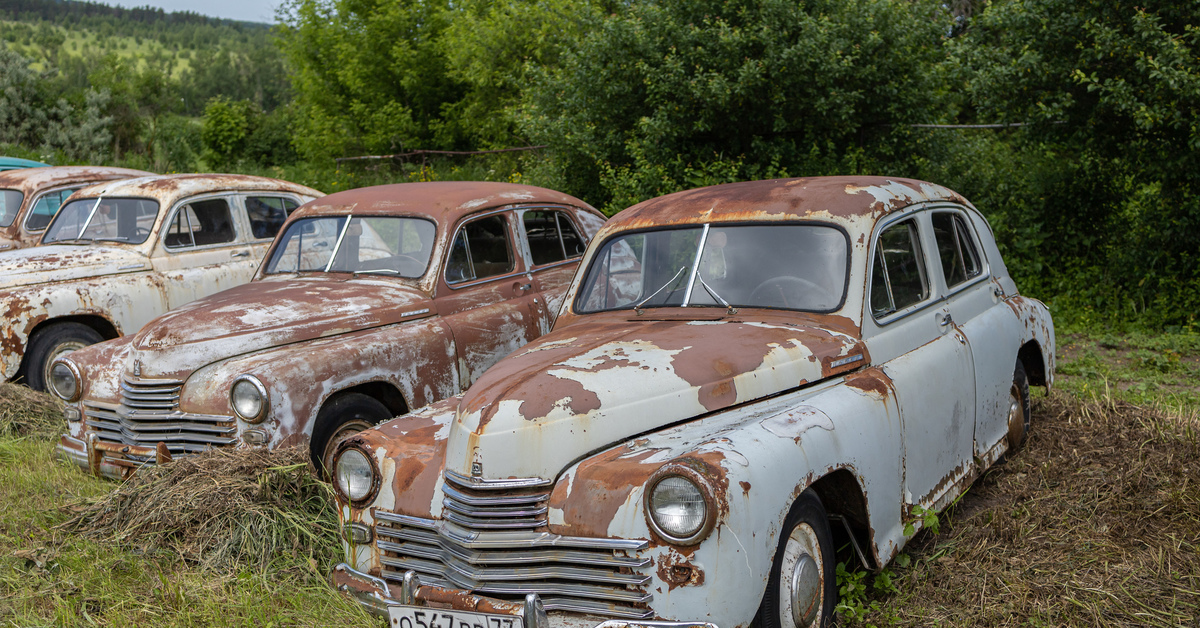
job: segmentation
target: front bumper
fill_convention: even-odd
[[[333,586],[353,599],[368,610],[386,619],[389,614],[389,608],[395,606],[432,606],[457,610],[509,615],[522,617],[524,628],[718,628],[715,624],[707,622],[675,622],[613,619],[577,613],[559,612],[547,614],[536,594],[530,593],[522,603],[498,600],[474,595],[469,592],[420,584],[414,572],[406,573],[403,584],[393,593],[393,587],[384,580],[358,571],[343,563],[336,566],[331,576]]]
[[[97,476],[121,480],[127,479],[139,468],[144,465],[171,461],[171,456],[165,444],[160,442],[154,447],[148,447],[110,443],[100,440],[95,433],[86,433],[84,438],[75,438],[66,433],[62,436],[57,447],[58,456],[74,463]]]

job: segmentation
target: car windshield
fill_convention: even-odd
[[[21,204],[23,200],[23,194],[16,190],[5,189],[0,191],[0,227],[7,227],[11,225],[20,209]]]
[[[843,299],[849,260],[847,236],[840,230],[823,224],[779,224],[705,225],[701,227],[638,232],[621,235],[606,242],[593,259],[577,296],[575,311],[582,313],[621,309],[712,306],[777,308],[820,312],[838,309]]]
[[[148,199],[100,197],[76,200],[65,205],[54,218],[42,240],[43,245],[58,242],[83,242],[98,241],[140,244],[146,241],[153,229],[159,208],[158,202]]]
[[[417,218],[389,217],[331,216],[305,218],[292,222],[281,236],[266,267],[265,274],[308,272],[368,273],[410,278],[422,277],[428,267],[437,227],[432,221]]]

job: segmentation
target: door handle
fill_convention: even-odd
[[[523,284],[514,284],[514,289],[519,292],[524,292],[530,290],[532,287],[532,283],[527,283]]]
[[[950,313],[947,313],[939,315],[938,320],[938,324],[943,327],[951,325],[953,322],[952,316]]]
[[[245,257],[249,256],[249,252],[247,251],[234,251],[232,252],[231,253],[231,257]]]

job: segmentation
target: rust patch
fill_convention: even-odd
[[[751,488],[751,484],[746,481],[740,481],[739,484],[741,486],[744,495],[748,496]]]
[[[846,376],[845,381],[846,385],[877,397],[882,400],[894,395],[894,387],[891,379],[879,367],[871,367]]]
[[[672,548],[658,557],[656,573],[661,581],[667,583],[669,591],[673,591],[676,587],[689,586],[702,586],[705,581],[705,575],[703,570],[690,562],[688,558]]]
[[[609,538],[608,528],[620,507],[627,502],[633,490],[644,485],[651,474],[661,467],[663,463],[649,463],[643,462],[660,450],[654,449],[633,450],[630,445],[626,444],[594,456],[582,462],[576,470],[573,486],[561,481],[553,489],[549,502],[552,508],[561,508],[564,514],[564,522],[557,532],[564,535]]]

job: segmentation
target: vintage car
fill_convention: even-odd
[[[314,189],[275,179],[237,175],[184,174],[143,177],[94,185],[75,192],[49,225],[38,247],[0,252],[0,366],[4,379],[22,378],[32,388],[45,391],[53,359],[67,352],[138,330],[143,324],[170,309],[203,296],[249,282],[289,208],[293,208],[323,194]]]
[[[48,164],[32,160],[3,156],[0,156],[0,171],[4,171],[28,168],[42,167],[51,166]]]
[[[120,478],[143,464],[212,447],[272,447],[309,444],[314,464],[323,469],[336,442],[380,422],[458,393],[499,359],[549,330],[587,243],[604,222],[604,216],[573,196],[531,186],[481,182],[433,182],[379,186],[336,193],[305,205],[291,217],[253,282],[199,300],[164,315],[134,335],[75,352],[53,365],[52,390],[71,404],[69,431],[61,440],[61,452],[97,473]]]
[[[146,176],[152,176],[150,172],[121,168],[81,166],[53,167],[17,169],[0,172],[0,250],[23,248],[37,245],[47,226],[69,196],[77,190],[99,182]]]
[[[922,528],[923,514],[944,508],[990,465],[1023,441],[1029,423],[1029,384],[1050,386],[1054,363],[1054,328],[1045,305],[1017,294],[984,217],[960,195],[938,185],[896,178],[832,177],[735,183],[671,194],[636,205],[611,218],[588,249],[552,332],[503,359],[463,393],[349,438],[335,452],[333,470],[347,558],[332,574],[334,585],[402,627],[682,626],[731,628],[829,625],[835,608],[835,533],[871,568],[883,566]]]

